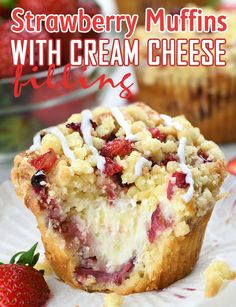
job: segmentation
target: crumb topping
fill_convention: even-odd
[[[53,128],[45,129],[42,137],[38,133],[30,150],[37,148],[36,155],[44,154],[52,148],[59,157],[52,171],[48,175],[50,185],[50,178],[57,179],[52,188],[59,199],[71,195],[89,192],[106,197],[106,192],[100,187],[110,185],[110,189],[114,195],[121,190],[129,198],[134,198],[138,203],[148,199],[153,200],[157,205],[160,201],[160,197],[155,192],[162,188],[165,201],[173,213],[177,211],[178,220],[190,215],[201,216],[206,212],[214,201],[224,176],[224,158],[218,147],[212,142],[205,140],[198,128],[194,128],[182,115],[174,118],[161,115],[141,103],[119,109],[115,108],[111,109],[100,107],[91,112],[87,111],[72,115],[66,123]],[[186,184],[179,188],[179,184],[174,181],[176,171],[185,174]],[[114,177],[115,174],[119,175],[121,186]],[[177,208],[184,199],[181,211]],[[91,186],[91,184],[99,181],[103,183]],[[172,195],[168,195],[168,184]],[[65,189],[63,194],[61,190],[62,185]],[[121,185],[127,185],[124,191]]]
[[[214,260],[205,271],[204,273],[205,285],[205,296],[208,297],[212,297],[218,294],[218,293],[223,287],[226,283],[228,281],[232,280],[236,278],[236,273],[232,271],[227,263],[223,261],[219,260]]]

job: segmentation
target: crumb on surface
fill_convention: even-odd
[[[212,297],[218,294],[219,292],[227,281],[230,281],[236,278],[236,272],[234,272],[230,269],[229,265],[225,262],[220,260],[215,260],[211,262],[211,263],[205,271],[204,273],[205,287],[205,297]]]
[[[105,294],[104,299],[104,307],[121,307],[122,303],[122,296],[119,295],[115,293],[108,293],[110,294]]]

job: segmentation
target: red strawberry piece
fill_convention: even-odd
[[[50,171],[50,170],[53,166],[57,160],[57,156],[54,150],[52,149],[51,148],[48,152],[34,159],[30,162],[32,166],[33,166],[38,170],[42,170],[46,172]]]
[[[150,128],[149,131],[151,133],[152,137],[157,139],[161,141],[161,142],[165,142],[167,137],[164,133],[163,133],[157,128]]]
[[[236,158],[232,159],[232,160],[228,162],[227,167],[228,172],[231,174],[236,176]]]
[[[171,200],[174,194],[175,181],[174,183],[173,179],[172,177],[169,181],[167,188],[167,197],[170,201]]]
[[[47,284],[44,279],[42,273],[33,268],[39,258],[39,254],[34,254],[37,244],[36,244],[27,252],[21,252],[12,257],[10,264],[0,264],[0,306],[12,306],[37,307],[41,307],[45,305],[50,296],[50,291]],[[15,264],[15,262],[18,257],[20,258]]]
[[[211,160],[207,160],[209,159],[209,155],[205,152],[203,150],[199,149],[197,155],[198,153],[199,158],[202,159],[203,163],[212,162]]]
[[[117,285],[121,285],[123,280],[128,277],[130,273],[134,267],[134,259],[132,259],[124,265],[122,266],[121,270],[115,273],[115,275],[113,272],[114,283]]]
[[[169,162],[174,161],[178,161],[178,160],[176,156],[172,154],[168,154],[165,159],[166,160],[161,161],[160,166],[166,166]]]
[[[105,168],[103,172],[106,175],[110,177],[116,174],[121,172],[123,170],[122,166],[121,166],[115,162],[111,159],[106,157],[105,160],[106,158]]]
[[[181,172],[175,172],[172,176],[172,177],[169,181],[167,188],[167,197],[170,201],[171,200],[174,194],[174,187],[176,186],[183,189],[189,187],[189,185],[186,181],[186,174],[185,174]]]
[[[111,282],[115,283],[117,285],[121,285],[123,280],[127,278],[134,267],[134,259],[131,259],[131,260],[124,264],[119,271],[118,271],[111,273],[106,272],[102,271],[98,271],[91,268],[78,267],[75,272],[77,276],[78,281],[83,282],[84,279],[89,276],[94,276],[98,282],[102,282],[106,283]]]
[[[74,122],[66,124],[66,126],[68,129],[72,129],[72,130],[81,134],[81,123],[75,123]]]
[[[111,205],[113,204],[114,200],[116,200],[117,197],[116,192],[116,184],[114,183],[109,183],[111,184],[107,184],[104,186],[104,190],[107,195],[108,200]]]
[[[15,22],[8,20],[3,22],[0,28],[0,40],[1,44],[0,53],[0,78],[11,77],[15,75],[16,68],[13,63],[12,54],[11,44],[11,40],[39,40],[43,39],[46,40],[49,38],[49,34],[44,30],[41,31],[41,33],[29,33],[24,30],[23,32],[19,33],[15,33],[11,31],[11,27]],[[27,54],[25,65],[23,69],[23,74],[32,73],[32,68],[29,64],[29,55]],[[34,56],[36,65],[39,62],[39,55],[36,47]],[[45,47],[45,57],[47,52]],[[41,69],[45,69],[45,67],[41,67]]]
[[[72,217],[68,220],[66,220],[60,224],[60,226],[61,232],[67,243],[72,242],[76,237],[82,245],[86,245],[87,241],[87,236],[86,231],[81,231],[79,228],[77,219]]]
[[[170,227],[172,223],[170,219],[166,220],[162,214],[161,210],[159,205],[156,210],[153,213],[151,219],[151,227],[149,231],[148,230],[148,235],[149,241],[150,243],[154,243],[154,242],[159,235],[165,230]]]
[[[112,159],[116,157],[117,156],[123,157],[129,154],[130,154],[133,149],[132,144],[130,141],[124,139],[118,138],[112,141],[111,141],[104,145],[100,152],[101,155],[105,157],[108,157]]]
[[[66,126],[67,128],[72,129],[72,130],[81,134],[82,133],[81,130],[81,123],[77,123],[71,122],[73,123],[68,123]],[[92,126],[92,127],[95,131],[97,127],[97,125],[94,121],[90,120],[90,122]]]
[[[190,186],[188,185],[190,184],[186,183],[186,174],[185,174],[181,172],[176,172],[171,176],[176,178],[176,186],[179,188],[186,188]]]

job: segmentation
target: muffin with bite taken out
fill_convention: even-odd
[[[139,103],[121,108],[99,108],[72,115],[67,122],[56,127],[52,127],[38,133],[31,148],[15,158],[12,177],[17,193],[36,217],[48,260],[59,277],[71,286],[90,291],[107,291],[126,294],[164,288],[191,272],[198,258],[206,227],[226,174],[224,158],[220,150],[213,142],[205,140],[198,128],[195,128],[182,116],[172,118],[166,115],[161,115],[144,104]]]

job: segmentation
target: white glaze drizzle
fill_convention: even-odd
[[[85,110],[81,112],[82,117],[81,126],[81,130],[84,140],[84,141],[89,148],[91,150],[97,161],[97,168],[102,172],[103,172],[105,165],[106,161],[105,158],[100,155],[97,149],[93,146],[93,142],[91,132],[92,125],[91,122],[92,118],[92,114],[91,111],[87,110]]]
[[[176,130],[181,131],[183,128],[183,126],[172,118],[172,117],[169,116],[164,114],[162,114],[161,113],[160,118],[164,120],[164,125],[169,126],[173,126]]]
[[[40,136],[41,132],[44,132],[49,133],[53,135],[58,138],[60,142],[65,156],[69,158],[73,164],[74,160],[75,162],[75,156],[73,152],[69,147],[66,139],[62,132],[56,127],[50,127],[46,129],[45,129],[40,132],[37,133],[33,139],[33,144],[30,148],[30,151],[40,150],[41,141],[41,137]]]
[[[39,132],[34,136],[33,141],[33,145],[28,149],[31,151],[36,151],[40,149],[41,141],[41,131]]]
[[[190,184],[189,185],[189,188],[187,192],[182,197],[185,202],[189,202],[192,199],[194,191],[194,182],[191,171],[190,170],[186,164],[185,152],[185,148],[187,140],[185,137],[182,137],[179,142],[178,151],[177,151],[180,162],[180,167],[183,173],[186,174],[186,183]]]
[[[117,107],[113,107],[111,110],[112,114],[118,123],[123,129],[126,135],[126,139],[131,141],[135,141],[136,140],[136,136],[133,134],[132,134],[130,126],[126,120],[125,119],[122,113]]]
[[[135,166],[135,170],[134,172],[136,177],[138,177],[142,175],[142,170],[144,166],[146,166],[150,168],[152,165],[151,161],[148,160],[143,157],[140,157],[137,162]]]

